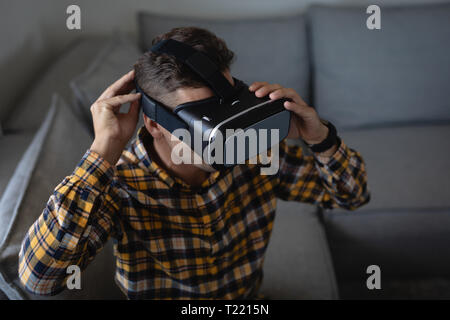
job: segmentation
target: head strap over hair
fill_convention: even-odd
[[[182,62],[189,67],[203,79],[214,92],[223,102],[233,98],[236,90],[230,83],[211,59],[205,54],[182,42],[172,39],[167,39],[158,42],[150,49],[154,53],[164,53],[173,56],[178,60]]]

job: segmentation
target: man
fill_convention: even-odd
[[[96,138],[72,174],[64,179],[51,196],[42,214],[30,229],[23,242],[20,255],[19,276],[24,286],[32,292],[39,294],[55,294],[64,288],[66,269],[69,265],[77,265],[84,269],[112,236],[115,242],[116,266],[116,282],[128,298],[219,298],[230,299],[255,297],[261,281],[264,255],[272,229],[277,198],[311,203],[327,208],[339,207],[353,210],[370,200],[362,157],[339,140],[326,150],[307,157],[299,146],[288,147],[284,141],[280,145],[279,171],[273,175],[260,175],[259,165],[243,164],[213,172],[203,164],[175,164],[171,150],[181,141],[172,138],[172,134],[144,115],[144,126],[139,130],[136,140],[124,151],[138,123],[140,94],[129,93],[134,89],[134,78],[146,94],[172,108],[179,104],[211,97],[213,93],[197,75],[172,57],[148,52],[139,59],[134,69],[108,88],[91,107]],[[257,82],[248,87],[258,97],[268,96],[272,99],[291,98],[284,106],[293,113],[288,138],[302,138],[309,145],[319,144],[327,138],[329,129],[319,118],[315,110],[306,104],[295,91],[276,84]],[[154,40],[173,39],[186,43],[207,54],[220,69],[228,80],[233,83],[229,70],[233,55],[222,40],[206,30],[195,28],[176,28]],[[130,102],[130,108],[127,114],[119,114],[119,107]]]

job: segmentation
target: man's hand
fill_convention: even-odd
[[[328,129],[321,121],[315,109],[307,105],[294,89],[288,88],[284,88],[278,84],[270,84],[266,82],[254,82],[249,88],[250,91],[255,92],[256,97],[262,97],[269,95],[270,99],[274,100],[282,98],[288,98],[292,100],[292,102],[288,101],[284,103],[284,107],[293,113],[291,120],[288,138],[300,138],[308,144],[317,144],[323,141],[328,136]],[[334,146],[320,155],[323,156],[331,156],[336,150],[338,146]]]
[[[130,71],[106,89],[91,107],[95,134],[95,138],[90,149],[101,156],[112,165],[115,165],[120,157],[123,150],[135,131],[139,115],[139,105],[140,93],[129,94],[135,87],[133,82],[134,76],[134,71]],[[126,103],[131,103],[128,113],[119,113],[120,107]]]

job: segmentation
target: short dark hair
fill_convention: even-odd
[[[173,57],[166,54],[154,54],[150,50],[140,57],[134,66],[136,81],[145,93],[157,100],[170,105],[170,100],[165,96],[181,87],[190,87],[197,88],[206,86],[205,82],[195,73],[188,67]],[[218,67],[223,72],[229,69],[234,57],[234,53],[228,49],[224,41],[208,30],[196,27],[181,27],[175,28],[164,34],[158,36],[153,39],[152,44],[167,39],[173,39],[185,43],[206,54]]]

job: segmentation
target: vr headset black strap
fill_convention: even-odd
[[[141,98],[143,111],[148,117],[156,122],[170,132],[172,132],[180,128],[188,130],[189,129],[188,125],[168,108],[157,101],[151,98],[138,86],[137,82],[135,82],[136,87],[136,91],[141,93]]]
[[[151,49],[152,52],[157,53],[164,53],[173,56],[178,60],[182,62],[188,66],[202,78],[206,82],[219,98],[225,101],[232,98],[235,94],[235,89],[226,78],[210,58],[205,54],[184,43],[171,39],[163,40],[155,44]]]

